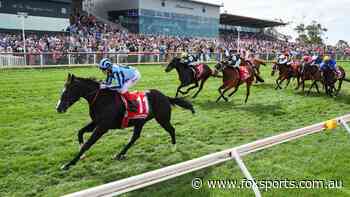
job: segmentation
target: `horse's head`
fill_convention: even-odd
[[[56,108],[57,112],[62,113],[66,112],[68,108],[80,99],[81,95],[79,86],[75,76],[71,74],[68,74],[68,76],[61,94],[60,100],[58,102]]]
[[[177,57],[174,57],[173,59],[168,65],[165,70],[165,72],[169,72],[173,70],[175,68],[180,64],[181,59]]]
[[[82,97],[88,96],[90,94],[96,92],[99,86],[99,83],[94,80],[90,79],[86,79],[77,77],[69,73],[63,89],[62,92],[60,99],[57,104],[56,108],[57,112],[62,113],[66,112],[68,108],[74,104],[76,102]]]

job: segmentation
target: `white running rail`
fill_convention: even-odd
[[[184,162],[149,172],[113,182],[67,195],[63,197],[90,197],[111,196],[115,196],[161,182],[195,171],[219,164],[231,160],[235,160],[239,166],[241,170],[248,180],[253,179],[240,156],[242,156],[286,142],[290,141],[312,134],[320,132],[327,129],[326,122],[320,123],[292,131],[280,134],[236,147],[208,155],[192,160]],[[350,114],[343,116],[330,121],[342,126],[350,133],[350,129],[347,124],[350,120]],[[253,186],[253,190],[256,197],[260,197],[261,194],[258,188]]]

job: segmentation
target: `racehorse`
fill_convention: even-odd
[[[165,72],[169,72],[176,68],[181,84],[177,89],[176,96],[177,98],[179,93],[180,93],[184,95],[188,94],[191,90],[196,88],[199,87],[198,91],[194,94],[193,98],[196,98],[197,96],[201,91],[205,83],[208,79],[210,76],[214,76],[212,71],[208,65],[205,64],[197,65],[201,67],[198,72],[195,68],[196,66],[192,68],[186,64],[181,62],[180,58],[175,57],[168,65],[165,70]],[[189,87],[184,93],[181,89],[190,85],[195,84],[191,87]]]
[[[71,106],[81,98],[83,98],[89,103],[89,113],[92,121],[78,131],[78,141],[81,147],[79,153],[68,163],[62,166],[62,169],[68,170],[70,166],[75,165],[84,154],[88,150],[105,134],[111,129],[121,129],[124,115],[125,117],[126,108],[119,93],[109,90],[100,90],[100,84],[96,80],[77,77],[73,75],[69,74],[67,79],[61,96],[56,108],[58,113],[64,113]],[[135,119],[130,121],[128,127],[132,126],[134,127],[133,134],[128,144],[123,148],[121,152],[114,157],[115,159],[120,160],[125,159],[125,155],[128,150],[140,136],[142,129],[146,122],[154,118],[171,136],[172,144],[176,145],[175,130],[170,122],[171,118],[171,105],[176,105],[195,113],[194,109],[191,103],[179,98],[171,98],[164,95],[157,90],[150,90],[146,92],[150,111],[147,117],[143,119]],[[92,132],[91,137],[84,143],[83,136],[85,132]]]
[[[279,76],[276,80],[276,85],[277,85],[275,89],[282,89],[281,85],[283,82],[283,81],[287,80],[287,83],[285,88],[287,88],[292,78],[296,78],[297,80],[298,86],[300,82],[300,70],[301,64],[299,63],[293,63],[292,65],[280,64],[274,61],[272,69],[271,76],[274,76],[275,72],[278,71],[279,71]],[[295,88],[298,89],[298,88],[299,87]]]
[[[334,92],[335,92],[335,96],[337,96],[341,90],[343,81],[350,82],[350,80],[348,79],[346,79],[346,73],[343,67],[339,66],[337,66],[337,70],[338,68],[340,72],[340,76],[337,76],[337,73],[330,69],[331,68],[326,68],[323,72],[324,81],[324,85],[326,92],[326,94],[331,97],[332,97]],[[335,87],[335,85],[337,81],[339,81],[338,88]]]
[[[322,74],[318,66],[316,65],[312,65],[309,63],[304,63],[302,72],[300,72],[300,82],[298,85],[297,89],[299,89],[301,84],[302,88],[302,92],[304,92],[305,86],[305,81],[310,80],[312,80],[313,81],[311,86],[307,94],[311,94],[310,93],[312,89],[314,85],[319,95],[320,93],[319,88],[317,83],[320,82],[323,84],[323,81]]]
[[[220,94],[220,95],[216,101],[217,102],[219,102],[222,97],[227,103],[228,99],[227,99],[224,94],[229,90],[233,88],[234,88],[234,91],[228,96],[230,97],[238,91],[240,85],[244,83],[246,83],[247,90],[246,95],[245,103],[247,103],[250,93],[250,87],[252,84],[254,80],[255,74],[254,76],[254,71],[250,63],[241,58],[241,60],[240,69],[234,68],[227,65],[227,62],[221,62],[219,63],[215,66],[216,70],[224,72],[223,73],[223,84],[218,90]],[[246,78],[242,80],[240,72],[243,72],[241,71],[246,72]]]

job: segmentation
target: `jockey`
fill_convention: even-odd
[[[305,55],[303,58],[303,63],[306,64],[311,64],[313,62],[313,58],[309,55]]]
[[[301,73],[303,73],[305,68],[305,66],[309,66],[312,65],[313,61],[313,58],[309,55],[304,55],[302,59],[302,64]]]
[[[240,55],[238,54],[236,54],[232,51],[228,57],[226,57],[228,64],[228,66],[235,68],[239,68],[241,61]]]
[[[339,70],[337,69],[337,65],[335,64],[337,64],[335,59],[330,57],[331,56],[326,55],[323,59],[323,61],[320,65],[320,69],[322,72],[326,69],[328,68],[335,72],[337,75],[338,76],[342,75],[341,74]]]
[[[312,57],[312,61],[311,65],[314,65],[319,66],[322,62],[323,61],[321,57],[322,56],[315,55],[313,56]]]
[[[191,55],[186,52],[183,52],[181,55],[181,62],[191,67],[193,67],[198,63],[196,62],[197,60],[194,55]]]
[[[291,57],[290,59],[289,53],[285,53],[283,54],[278,57],[277,63],[281,65],[289,65],[293,62],[291,62]]]
[[[99,68],[106,74],[107,74],[107,79],[100,85],[100,89],[108,89],[119,92],[123,97],[127,101],[131,111],[137,111],[137,104],[132,101],[128,100],[129,96],[128,88],[134,85],[138,82],[141,77],[140,73],[139,72],[136,68],[125,66],[114,64],[107,58],[105,58],[101,60],[99,64]]]

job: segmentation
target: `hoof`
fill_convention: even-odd
[[[116,155],[114,158],[115,160],[122,161],[126,159],[126,156],[124,155]]]
[[[62,165],[60,169],[65,171],[69,170],[69,166],[65,164],[66,165]]]
[[[177,150],[177,145],[175,143],[171,148],[172,153],[173,152],[176,152]]]
[[[80,160],[84,160],[86,157],[86,155],[84,153],[80,158]]]

